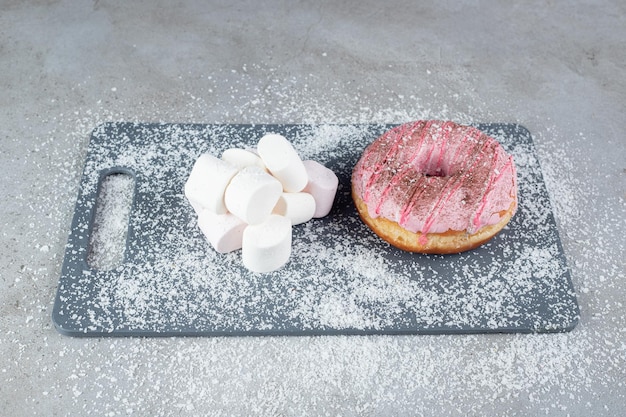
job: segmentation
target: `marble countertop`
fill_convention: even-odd
[[[626,6],[621,1],[504,3],[475,1],[443,2],[433,5],[405,1],[384,5],[377,2],[234,2],[126,2],[99,0],[88,2],[24,2],[9,0],[0,5],[0,195],[0,376],[0,410],[11,416],[225,415],[458,416],[481,415],[619,416],[626,406],[626,53]],[[581,311],[580,322],[572,332],[553,334],[164,338],[76,338],[58,334],[50,318],[90,134],[95,127],[108,121],[223,123],[397,123],[426,118],[472,123],[520,123],[532,133]]]

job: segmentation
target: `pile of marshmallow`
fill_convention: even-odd
[[[277,134],[267,134],[260,139],[255,150],[232,148],[224,151],[220,159],[207,153],[200,156],[195,162],[184,188],[185,195],[198,216],[198,226],[214,249],[221,254],[241,249],[244,267],[254,272],[270,272],[283,266],[290,259],[292,240],[292,226],[325,216],[331,211],[338,185],[338,179],[334,172],[317,162],[310,160],[303,161],[291,144],[284,136]]]

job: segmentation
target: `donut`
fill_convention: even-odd
[[[421,120],[400,125],[384,133],[366,148],[352,171],[352,196],[360,218],[381,238],[396,247],[406,251],[430,254],[449,254],[462,252],[476,248],[489,240],[505,227],[517,210],[517,188],[516,169],[513,159],[496,140],[474,127],[438,120]]]

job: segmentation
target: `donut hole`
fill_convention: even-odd
[[[448,177],[452,175],[449,163],[445,156],[440,154],[438,149],[434,151],[426,149],[423,151],[428,155],[421,155],[413,162],[415,167],[418,172],[426,177]]]
[[[445,177],[448,175],[440,168],[436,168],[438,169],[425,171],[423,173],[424,176],[429,177]]]
[[[419,172],[426,177],[447,177],[451,176],[451,174],[444,163],[436,165],[437,164],[423,164],[422,166],[418,166],[418,172]]]

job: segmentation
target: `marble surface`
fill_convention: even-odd
[[[517,4],[481,1],[382,4],[378,2],[208,2],[22,1],[6,0],[0,3],[0,195],[0,376],[0,410],[10,416],[139,415],[342,415],[455,416],[484,415],[619,416],[626,406],[626,127],[626,6],[622,1],[528,2]],[[51,322],[51,311],[91,129],[106,121],[237,123],[398,123],[421,118],[449,119],[464,123],[497,122],[523,124],[533,134],[581,310],[580,324],[570,333],[542,335],[380,336],[200,338],[71,338],[58,333]]]

